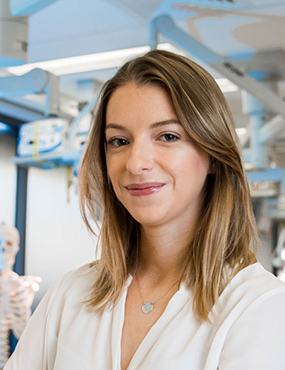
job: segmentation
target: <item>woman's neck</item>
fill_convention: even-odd
[[[152,228],[141,226],[141,243],[139,265],[140,273],[152,275],[152,278],[158,281],[166,278],[171,279],[175,278],[180,278],[184,268],[185,259],[185,255],[188,246],[191,241],[191,231],[189,226],[184,228],[167,225],[167,226]]]

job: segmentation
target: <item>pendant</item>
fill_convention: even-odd
[[[154,303],[152,302],[144,302],[143,306],[142,307],[142,312],[146,314],[150,313],[152,311],[154,307]]]

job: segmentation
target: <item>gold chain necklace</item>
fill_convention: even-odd
[[[180,280],[181,279],[176,280],[171,286],[168,290],[158,297],[156,300],[152,301],[145,301],[142,294],[139,282],[137,272],[137,268],[135,274],[137,283],[139,290],[140,295],[143,302],[143,304],[141,308],[143,313],[147,314],[154,310],[154,304],[156,303],[168,293]]]

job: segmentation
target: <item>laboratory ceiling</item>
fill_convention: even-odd
[[[30,63],[35,62],[111,51],[148,45],[148,24],[150,16],[163,0],[59,0],[50,6],[31,16],[29,20],[29,48],[28,59]],[[72,91],[75,81],[93,78],[103,81],[108,78],[114,73],[113,69],[105,69],[100,71],[80,73],[62,77],[62,84],[64,89]]]
[[[33,63],[113,51],[117,50],[147,46],[149,42],[149,20],[154,14],[169,13],[174,16],[176,22],[195,38],[214,50],[221,55],[226,56],[231,55],[236,65],[247,72],[253,69],[265,69],[270,70],[270,77],[276,75],[279,81],[285,78],[285,1],[251,0],[147,0],[49,0],[49,5],[29,16],[28,63]],[[114,74],[116,68],[103,68],[94,70],[64,74],[60,76],[60,88],[62,92],[77,97],[79,88],[92,79],[99,85]],[[237,126],[245,126],[248,118],[242,114],[242,95],[240,90],[226,94],[236,120]],[[222,77],[209,67],[203,61],[196,60],[218,77]],[[285,90],[284,85],[281,81],[278,87],[285,96]],[[160,36],[160,42],[167,42],[166,38]]]
[[[28,63],[105,52],[115,50],[145,46],[149,44],[149,20],[157,9],[168,11],[167,6],[163,8],[165,3],[172,8],[171,12],[175,15],[175,9],[180,12],[186,11],[192,16],[184,19],[184,25],[188,32],[197,39],[203,42],[222,55],[239,55],[258,51],[264,53],[256,62],[259,68],[262,62],[266,64],[265,68],[270,68],[276,72],[276,68],[281,70],[285,69],[285,40],[283,36],[285,32],[285,1],[255,0],[223,1],[207,0],[194,1],[130,0],[57,0],[45,8],[29,17],[29,38]],[[104,69],[99,70],[61,76],[61,89],[74,93],[78,82],[82,80],[93,79],[104,81],[114,73],[114,69]],[[213,7],[216,3],[218,8]]]

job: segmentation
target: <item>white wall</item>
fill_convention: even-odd
[[[27,219],[26,240],[26,263],[25,267],[27,275],[34,275],[42,277],[41,289],[36,297],[36,304],[51,284],[69,270],[74,269],[84,264],[94,260],[96,239],[91,237],[81,219],[78,203],[78,197],[73,186],[70,191],[70,202],[67,204],[66,195],[66,172],[64,168],[52,170],[44,170],[36,168],[29,168],[28,181]]]
[[[14,225],[15,219],[16,186],[17,170],[15,165],[12,163],[11,158],[16,155],[16,139],[8,136],[0,135],[0,222],[4,222],[10,225]]]
[[[51,284],[69,270],[74,269],[84,264],[94,260],[96,241],[95,237],[91,237],[82,221],[78,204],[78,197],[73,186],[70,190],[70,203],[66,202],[66,174],[65,169],[45,170],[29,167],[28,175],[27,214],[26,237],[26,251],[25,274],[40,276],[43,280],[40,286],[40,290],[35,299],[35,304],[37,304]],[[16,154],[16,138],[0,135],[0,222],[4,221],[8,224],[14,225],[15,219],[16,191],[17,167],[12,163],[12,159]]]

